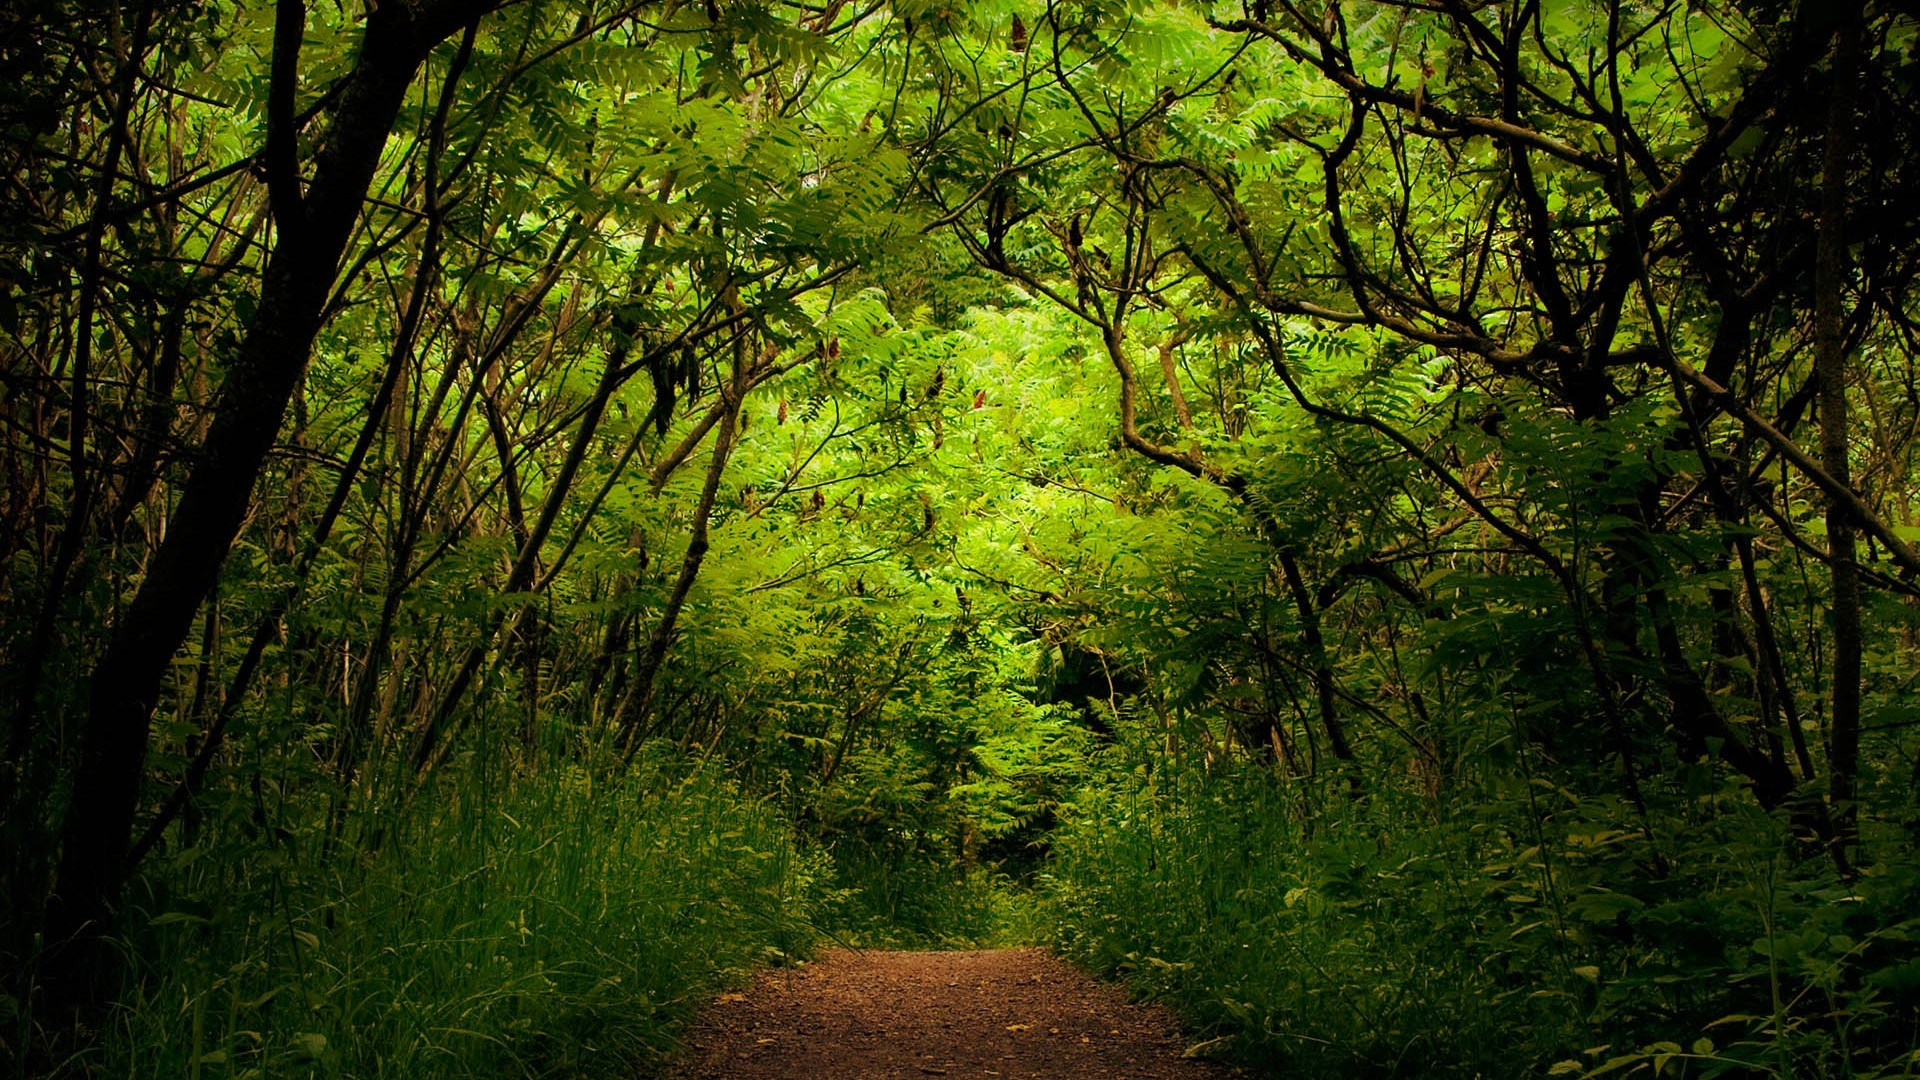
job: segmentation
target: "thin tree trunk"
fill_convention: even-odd
[[[298,176],[284,173],[294,160],[273,161],[277,241],[265,271],[253,317],[231,365],[198,458],[160,548],[92,674],[89,709],[63,831],[59,869],[45,924],[50,953],[45,968],[53,1003],[62,1010],[83,1007],[99,996],[111,951],[102,947],[128,868],[128,847],[144,774],[151,717],[175,655],[244,520],[256,481],[307,363],[337,271],[386,140],[416,69],[439,38],[486,12],[487,3],[443,3],[418,11],[401,2],[370,8],[358,61],[315,162],[311,183],[302,197]],[[269,144],[291,139],[284,113],[269,122]],[[276,63],[291,64],[294,50],[276,42]]]
[[[60,615],[82,551],[93,512],[95,485],[87,458],[93,336],[104,270],[103,247],[112,208],[112,196],[121,157],[130,141],[127,130],[155,11],[152,2],[141,4],[135,28],[116,80],[106,152],[93,195],[90,219],[83,244],[76,325],[72,340],[71,384],[67,433],[70,486],[66,519],[61,530],[53,568],[41,597],[40,608],[22,665],[22,676],[8,758],[19,762],[29,750],[37,715],[40,682],[53,649]],[[18,794],[30,799],[40,795],[29,785]]]
[[[634,676],[616,714],[616,734],[630,755],[639,744],[638,731],[652,708],[658,674],[673,639],[680,614],[700,570],[709,547],[709,525],[720,484],[734,444],[737,419],[747,385],[743,361],[736,355],[734,374],[729,387],[723,388],[714,446],[695,513],[690,539],[671,595],[651,635]]]
[[[1354,755],[1338,705],[1338,693],[1322,630],[1319,614],[1292,552],[1282,549],[1278,556],[1289,592],[1295,604],[1311,670],[1320,717],[1332,752],[1346,774],[1350,795],[1357,800],[1363,793]]]
[[[1818,410],[1821,466],[1840,486],[1850,485],[1844,317],[1846,184],[1855,87],[1860,62],[1862,14],[1857,10],[1846,13],[1838,29],[1833,59],[1815,265],[1815,367],[1819,388]],[[1834,647],[1830,719],[1827,735],[1830,795],[1834,805],[1835,859],[1843,868],[1852,864],[1856,827],[1856,780],[1858,768],[1862,647],[1861,603],[1856,550],[1856,523],[1848,505],[1836,497],[1829,500],[1826,516],[1831,570]]]
[[[625,364],[633,343],[626,339],[610,353],[592,399],[586,405],[567,455],[550,485],[539,516],[522,541],[501,592],[508,594],[524,593],[534,586],[540,553],[558,517],[612,397],[625,380],[628,370]],[[412,757],[416,773],[423,773],[438,759],[456,726],[455,709],[479,672],[506,616],[496,614],[484,625],[479,640],[468,650],[446,694],[421,732]],[[522,615],[513,615],[516,626]]]

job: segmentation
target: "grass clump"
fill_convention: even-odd
[[[444,772],[412,817],[392,813],[390,828],[364,830],[360,850],[343,850],[320,813],[294,825],[253,831],[243,858],[231,836],[223,859],[200,858],[204,846],[184,849],[149,877],[132,952],[134,973],[107,1026],[96,1059],[71,1063],[98,1075],[204,1080],[251,1077],[631,1077],[670,1047],[672,1027],[706,992],[755,965],[803,953],[809,946],[810,871],[797,854],[787,825],[709,767],[657,755],[611,780],[573,766],[528,776],[497,776],[473,765]]]

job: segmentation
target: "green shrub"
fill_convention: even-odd
[[[1084,793],[1057,839],[1049,893],[1058,947],[1082,964],[1177,1005],[1246,1061],[1297,1076],[1489,1077],[1636,1072],[1664,1076],[1886,1077],[1915,1075],[1920,1009],[1920,877],[1901,840],[1883,828],[1868,835],[1888,855],[1852,883],[1741,790],[1677,799],[1641,828],[1617,799],[1584,796],[1543,782],[1483,793],[1457,813],[1426,812],[1389,792],[1359,804],[1332,798],[1310,825],[1299,816],[1297,796],[1259,766],[1200,768],[1175,763],[1127,772]]]

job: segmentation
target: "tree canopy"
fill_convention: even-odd
[[[0,15],[0,709],[5,711],[1,1044],[20,1074],[573,1075],[655,1062],[671,1008],[720,972],[800,956],[821,933],[881,941],[1030,936],[1177,1004],[1241,1059],[1310,1074],[1910,1076],[1920,1033],[1920,469],[1920,37],[1910,6],[1777,0],[973,0],[657,0],[21,1]],[[612,1023],[621,1056],[596,1066],[580,1050]]]

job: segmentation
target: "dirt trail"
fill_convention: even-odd
[[[1166,1010],[1127,1003],[1124,997],[1036,948],[969,952],[830,951],[803,968],[763,971],[744,992],[724,994],[703,1012],[690,1033],[687,1059],[667,1074],[673,1080],[917,1080],[928,1076],[1034,1078],[1049,1080],[1218,1080],[1235,1074],[1215,1065],[1179,1057],[1184,1044]]]

